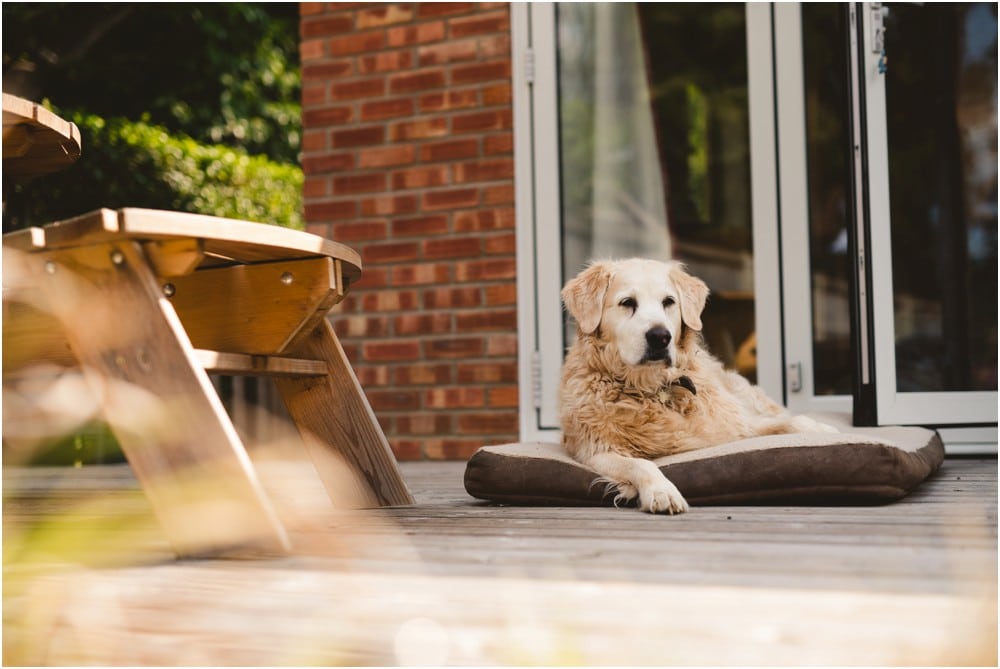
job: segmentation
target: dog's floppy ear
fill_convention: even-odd
[[[612,275],[610,264],[603,262],[596,262],[587,267],[584,271],[566,283],[561,293],[562,298],[570,314],[577,322],[582,332],[589,334],[596,331],[601,321],[604,298],[609,286]]]
[[[709,292],[708,286],[701,280],[688,274],[680,264],[674,264],[670,270],[670,276],[680,293],[680,305],[682,320],[688,326],[697,331],[702,330],[701,314],[705,306]]]

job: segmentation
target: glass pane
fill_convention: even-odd
[[[897,386],[899,392],[997,390],[997,5],[992,3],[932,4],[890,4],[886,21],[886,47],[889,63],[886,81]]]
[[[812,299],[814,395],[851,394],[854,363],[850,327],[849,261],[847,235],[849,216],[851,149],[849,130],[849,94],[847,8],[844,4],[826,3],[802,4],[803,58],[806,114],[808,187]]]
[[[636,256],[681,260],[711,287],[712,295],[703,317],[708,347],[727,365],[756,380],[754,322],[745,7],[741,4],[605,3],[557,5],[561,188],[564,280],[574,276],[590,258]]]

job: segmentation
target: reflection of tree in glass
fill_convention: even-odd
[[[678,240],[710,242],[731,249],[751,250],[749,162],[745,6],[741,4],[714,4],[709,8],[695,4],[643,3],[639,5],[646,52],[652,102],[668,189],[669,217]]]

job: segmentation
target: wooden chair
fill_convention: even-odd
[[[306,233],[272,226],[198,215],[139,209],[101,210],[72,219],[4,235],[4,380],[33,372],[39,362],[79,365],[178,556],[202,555],[239,547],[254,553],[289,551],[290,539],[206,373],[271,375],[331,497],[343,498],[344,477],[338,476],[337,461],[345,463],[357,474],[354,493],[361,506],[403,505],[413,503],[390,449],[326,315],[361,274],[361,258],[349,247]]]

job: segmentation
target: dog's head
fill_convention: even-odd
[[[684,325],[698,332],[702,329],[701,316],[710,290],[704,282],[688,274],[679,263],[637,259],[614,261],[600,261],[593,263],[566,284],[562,291],[563,302],[577,323],[579,336],[595,336],[616,348],[623,362],[630,365],[654,364],[671,366],[677,363],[677,347]]]

